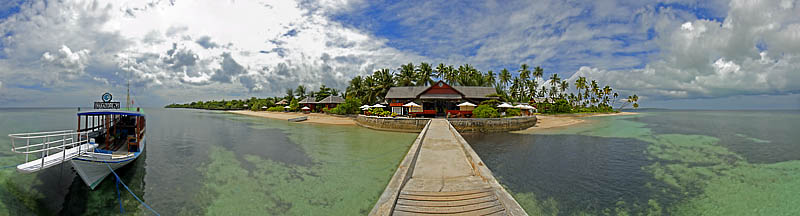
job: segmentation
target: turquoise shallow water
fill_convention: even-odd
[[[632,116],[586,118],[592,123],[533,134],[509,133],[463,135],[494,173],[531,215],[800,215],[800,133],[796,133],[800,112],[712,111],[651,111]],[[302,124],[209,111],[148,109],[148,150],[144,157],[118,171],[127,184],[163,215],[360,215],[367,214],[417,134],[382,132],[355,127]],[[118,215],[119,209],[113,181],[106,180],[94,191],[89,191],[67,165],[31,175],[18,174],[13,168],[0,169],[0,215]],[[74,109],[0,109],[0,134],[38,130],[54,130],[74,127]],[[0,140],[0,166],[14,165],[24,159],[10,153],[8,139]],[[131,196],[123,194],[123,205],[128,215],[147,215],[146,211]]]
[[[534,215],[800,215],[800,139],[797,129],[800,121],[800,111],[649,111],[633,116],[599,117],[587,118],[591,123],[561,129],[542,131],[532,134],[511,133],[486,135],[481,133],[464,136],[500,180],[512,193],[528,212]]]
[[[148,109],[148,146],[144,157],[118,171],[124,180],[133,190],[162,215],[361,215],[369,211],[417,134],[375,131],[353,126],[334,126],[291,123],[284,121],[244,116],[221,112],[173,109]],[[90,191],[78,178],[68,165],[51,168],[38,174],[19,174],[12,168],[0,169],[0,215],[119,215],[119,206],[112,178],[107,178],[96,190]],[[75,127],[75,109],[0,109],[0,134],[41,130],[71,129]],[[0,138],[0,166],[14,165],[25,159],[9,152],[10,144],[8,138]],[[130,195],[122,194],[123,204],[126,214],[149,215]]]

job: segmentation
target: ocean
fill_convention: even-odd
[[[584,118],[588,123],[527,133],[462,134],[499,180],[531,215],[800,215],[800,135],[797,131],[800,111],[688,111],[650,110],[635,115]],[[135,162],[117,171],[132,190],[161,215],[365,215],[372,208],[417,134],[378,131],[352,126],[308,124],[239,115],[216,111],[146,108],[148,118],[147,152]],[[24,157],[11,153],[9,138],[1,138],[0,144],[0,195],[0,215],[118,215],[121,210],[113,176],[108,178],[95,190],[89,190],[67,163],[35,174],[18,174],[12,166],[25,161]],[[0,108],[0,134],[75,128],[75,109],[38,109]],[[151,214],[123,189],[120,195],[125,213],[131,215]]]
[[[363,215],[369,213],[417,134],[375,131],[355,126],[335,126],[299,123],[233,114],[217,111],[154,108],[145,110],[148,120],[146,153],[135,162],[117,171],[124,182],[140,197],[161,215]],[[120,210],[114,178],[109,176],[94,190],[89,190],[72,170],[68,162],[35,174],[18,174],[13,167],[0,170],[0,215],[119,215]],[[0,139],[0,167],[12,166],[25,161],[24,157],[10,153],[11,143],[5,135],[10,133],[68,129],[76,128],[76,109],[0,109],[0,133],[4,138]],[[153,215],[122,189],[123,208],[126,214],[141,215]]]
[[[538,131],[533,133],[469,134],[464,136],[499,180],[531,215],[800,215],[800,132],[800,111],[688,111],[654,110],[640,111],[639,115],[583,118],[589,123],[561,128]]]

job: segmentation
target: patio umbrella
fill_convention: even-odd
[[[283,108],[287,109],[291,109],[291,107],[289,106],[284,106]]]
[[[300,109],[304,110],[310,110],[310,108],[308,107],[304,107]]]
[[[463,106],[470,106],[475,107],[476,105],[469,102],[466,102],[456,105],[460,107]]]
[[[421,107],[421,106],[413,102],[410,102],[404,105],[401,106],[408,107]]]
[[[531,110],[535,110],[536,108],[532,106],[528,105],[525,105],[527,108]]]
[[[507,103],[503,103],[503,104],[496,106],[499,108],[513,108],[515,107]]]
[[[265,106],[260,107],[263,109],[267,109],[269,107]]]
[[[514,106],[514,108],[523,109],[529,109],[524,105],[521,104]]]
[[[365,105],[360,106],[359,108],[363,109],[368,108],[370,108],[370,106],[365,104]]]
[[[386,107],[380,104],[376,104],[370,107],[375,108],[384,108]]]

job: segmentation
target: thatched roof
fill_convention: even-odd
[[[498,98],[496,97],[488,97],[487,95],[497,94],[496,93],[496,89],[492,87],[467,86],[453,86],[453,88],[463,94],[465,98],[485,99]]]
[[[341,97],[332,95],[327,97],[326,98],[319,101],[316,103],[325,104],[339,104],[344,103],[345,100]]]
[[[284,99],[280,100],[280,101],[275,104],[277,105],[285,105],[289,103],[285,100],[287,99]]]
[[[403,87],[391,87],[384,98],[391,99],[411,99],[420,97],[420,93],[421,94],[430,88],[430,86],[407,86]],[[496,89],[492,87],[470,86],[452,86],[452,88],[462,94],[464,98],[479,99],[492,99],[497,97],[489,97],[486,95],[496,94]]]
[[[390,88],[385,97],[385,98],[390,99],[411,99],[415,98],[424,91],[428,89],[430,87],[424,86],[407,86],[403,87],[394,87]]]
[[[306,97],[306,98],[298,102],[300,104],[313,104],[317,103],[314,98],[310,97]]]

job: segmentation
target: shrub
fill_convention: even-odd
[[[355,98],[347,98],[344,103],[340,104],[332,109],[328,110],[330,111],[325,111],[334,114],[344,115],[349,114],[355,114],[360,113],[360,109],[361,103],[359,99]]]
[[[499,116],[498,111],[492,107],[488,105],[481,105],[479,106],[473,110],[473,115],[477,118],[495,118]]]
[[[557,99],[553,105],[548,108],[547,112],[552,113],[571,113],[572,111],[568,101],[564,99]]]
[[[520,109],[512,108],[511,109],[507,109],[506,112],[506,116],[520,116],[522,115],[522,111]]]
[[[284,107],[276,106],[275,107],[271,107],[267,109],[267,111],[280,112],[284,111]]]

